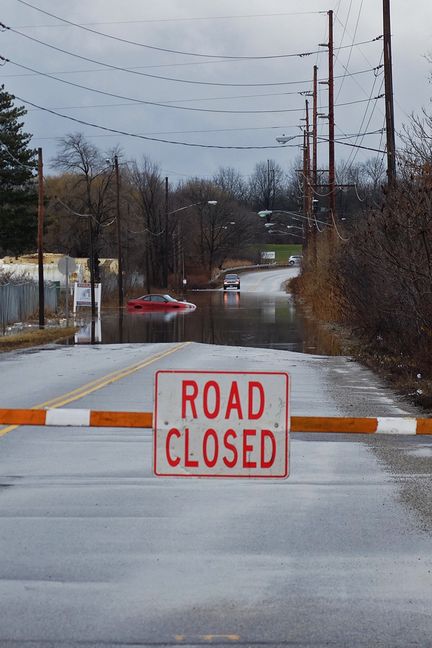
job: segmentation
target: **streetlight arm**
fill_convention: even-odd
[[[209,205],[216,205],[218,201],[212,200],[208,200],[210,201],[202,202],[203,201],[198,202],[179,208],[168,213],[167,215],[171,215],[190,208],[195,206],[208,204]]]
[[[293,217],[301,218],[305,220],[309,221],[310,219],[302,214],[294,212],[281,210],[263,210],[257,213],[262,219],[273,214],[285,214],[289,215]],[[313,218],[314,222],[324,225],[328,225],[328,223]]]

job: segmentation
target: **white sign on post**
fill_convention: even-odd
[[[289,473],[289,374],[282,372],[239,372],[177,371],[157,371],[155,383],[154,442],[154,472],[156,476],[235,478],[287,478]]]
[[[91,307],[92,304],[91,299],[91,284],[87,283],[74,283],[74,294],[73,313],[76,314],[77,307],[82,306],[87,307]],[[98,311],[100,317],[101,303],[101,283],[95,283],[95,304]]]

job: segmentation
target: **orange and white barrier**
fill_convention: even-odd
[[[85,409],[52,408],[50,409],[0,409],[0,425],[60,426],[89,427],[114,427],[137,428],[151,428],[153,418],[152,413],[146,412],[126,412],[96,411]]]
[[[83,409],[53,408],[51,409],[0,409],[0,425],[35,426],[109,427],[116,428],[153,428],[153,416],[151,412],[99,411]],[[428,435],[432,435],[432,419],[404,417],[380,417],[372,418],[291,416],[291,432],[314,433],[369,434]]]

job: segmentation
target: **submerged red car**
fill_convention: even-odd
[[[128,310],[139,310],[152,311],[157,310],[162,311],[180,309],[195,309],[196,305],[186,301],[181,301],[174,298],[169,295],[151,294],[134,299],[132,299],[127,302]]]

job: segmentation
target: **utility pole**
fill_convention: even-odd
[[[268,158],[267,163],[267,209],[270,210],[271,208],[271,194],[270,173],[270,161]]]
[[[43,169],[43,159],[42,148],[38,148],[38,233],[37,237],[38,257],[38,277],[39,307],[39,328],[44,328],[45,322],[45,317],[44,306],[45,302],[44,297],[44,279],[43,256],[43,234],[44,212],[44,192]]]
[[[89,255],[90,267],[90,283],[91,303],[91,307],[92,323],[94,322],[96,315],[95,283],[94,242],[94,237],[92,220],[93,216],[90,210],[88,215],[89,231],[89,237],[90,251]],[[94,328],[91,329],[94,331]]]
[[[114,157],[114,162],[116,181],[116,209],[117,231],[118,268],[118,300],[119,308],[123,307],[124,296],[123,287],[122,253],[121,224],[120,199],[120,179],[118,157],[116,154]]]
[[[317,133],[318,125],[318,68],[315,64],[313,75],[313,109],[312,126],[313,130],[312,135],[313,139],[312,152],[312,185],[314,193],[317,189],[318,180],[317,177],[317,151],[318,131]]]
[[[168,229],[169,219],[168,214],[169,192],[169,181],[168,177],[165,177],[165,199],[164,230],[164,274],[163,281],[165,287],[168,287],[168,244],[169,240],[168,233]]]
[[[329,91],[329,113],[328,117],[329,121],[329,206],[330,216],[332,220],[334,229],[336,218],[336,197],[335,174],[335,128],[334,105],[334,48],[333,25],[333,10],[328,11],[329,21],[329,41],[328,45],[329,53],[328,63],[329,73],[328,83]]]
[[[395,135],[394,108],[393,91],[392,68],[391,35],[390,0],[383,0],[383,21],[384,43],[384,68],[385,90],[385,108],[386,124],[387,146],[387,170],[388,184],[392,185],[396,178],[396,158]]]
[[[312,218],[314,219],[310,233],[310,249],[311,259],[313,264],[316,264],[317,254],[317,249],[316,245],[317,233],[315,218],[315,197],[317,194],[318,181],[317,162],[318,123],[318,69],[317,65],[314,65],[313,72],[313,96],[312,119],[312,163],[311,186],[311,190],[312,200],[310,209]]]
[[[306,98],[305,105],[305,118],[306,128],[305,132],[306,154],[306,211],[307,223],[305,223],[306,229],[306,245],[309,245],[313,229],[311,221],[313,202],[313,188],[311,180],[311,155],[310,132],[309,109],[309,102]]]
[[[306,231],[305,238],[305,249],[308,245],[309,222],[308,213],[308,196],[307,157],[308,156],[307,149],[307,133],[305,128],[303,135],[303,168],[302,172],[303,178],[303,213],[306,220],[303,224],[303,231]]]
[[[303,180],[303,213],[306,219],[307,218],[308,206],[308,200],[307,177],[307,139],[306,128],[303,132],[303,168],[302,172]]]
[[[307,216],[309,221],[311,215],[312,197],[311,172],[311,158],[310,153],[311,149],[310,144],[310,132],[309,109],[309,102],[307,99],[305,102],[305,112],[306,134],[306,171],[307,193]]]

